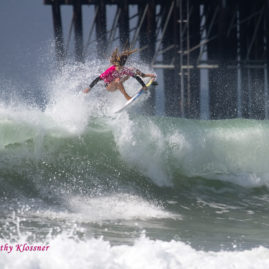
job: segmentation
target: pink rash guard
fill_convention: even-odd
[[[123,67],[120,71],[116,70],[116,66],[112,65],[114,66],[109,67],[106,71],[101,74],[100,77],[106,84],[108,84],[115,80],[116,78],[120,78],[120,79],[124,77],[125,76],[135,76],[135,72],[131,69],[126,67]]]
[[[89,88],[93,88],[100,80],[103,80],[105,83],[106,88],[111,82],[118,78],[121,79],[125,77],[126,76],[131,76],[137,80],[141,85],[142,87],[146,87],[145,83],[143,81],[136,73],[135,69],[124,67],[123,66],[120,70],[116,70],[116,66],[111,66],[104,72],[99,76],[93,80],[89,86]],[[140,73],[143,75],[141,72]]]

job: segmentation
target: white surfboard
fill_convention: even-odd
[[[124,104],[124,106],[114,112],[114,113],[118,113],[124,110],[125,109],[131,104],[144,92],[143,88],[142,88],[136,92],[133,97]],[[153,78],[152,77],[146,85],[148,87],[152,84],[155,79]]]

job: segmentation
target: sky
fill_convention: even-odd
[[[44,90],[45,80],[48,80],[49,73],[54,67],[55,54],[54,43],[54,33],[51,6],[43,4],[43,0],[0,0],[0,92],[2,97],[4,91],[6,96],[9,91],[15,92],[17,90],[18,95],[25,96],[26,100],[31,94],[37,101],[39,96]],[[65,43],[67,38],[72,16],[72,6],[61,6],[62,18]],[[82,12],[88,12],[89,7],[84,7]]]
[[[43,0],[0,0],[0,74],[0,78],[12,78],[12,79],[31,83],[35,83],[35,78],[39,77],[39,74],[46,71],[46,55],[50,53],[50,57],[55,56],[54,43],[54,32],[53,28],[51,6],[43,4]],[[67,5],[61,7],[65,43],[66,43],[72,16],[72,7]],[[86,43],[87,37],[91,23],[92,18],[91,13],[93,13],[93,6],[83,6],[83,14],[84,45]],[[73,48],[68,49],[73,53]],[[111,12],[114,12],[112,7]],[[108,17],[108,24],[110,23]]]
[[[52,22],[50,7],[44,6],[42,0],[1,0],[0,3],[0,60],[1,61],[0,68],[0,76],[18,78],[23,77],[27,81],[32,81],[31,74],[35,69],[33,67],[38,61],[40,53],[43,49],[48,47],[49,42],[53,39]]]

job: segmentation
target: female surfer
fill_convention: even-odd
[[[141,78],[147,77],[155,78],[157,76],[153,74],[145,74],[138,70],[135,70],[124,66],[129,56],[137,50],[126,50],[119,54],[117,47],[110,57],[110,62],[112,65],[104,72],[99,76],[92,81],[88,88],[87,88],[82,92],[87,93],[101,80],[105,81],[105,86],[107,90],[112,92],[118,90],[122,93],[127,100],[132,98],[127,94],[123,85],[123,82],[127,80],[130,76],[136,79],[142,86],[145,91],[147,88],[145,84]]]

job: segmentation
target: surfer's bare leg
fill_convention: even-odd
[[[125,76],[124,78],[119,81],[123,84],[124,82],[130,78],[130,76]]]
[[[108,85],[107,85],[106,89],[109,91],[113,91],[117,90],[117,89],[121,91],[121,92],[127,100],[130,100],[131,98],[126,92],[124,87],[122,83],[119,79],[116,79],[113,81]]]
[[[124,87],[122,83],[120,82],[119,81],[118,88],[127,100],[130,100],[131,98],[126,92]]]

